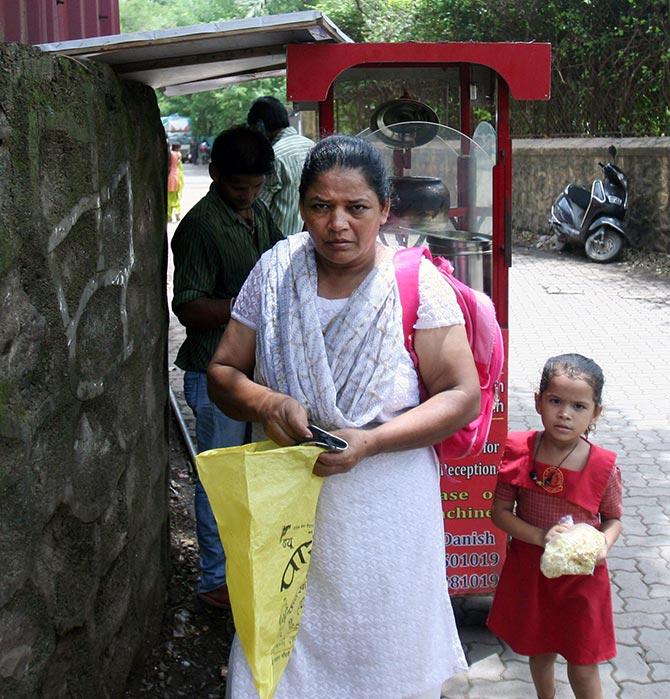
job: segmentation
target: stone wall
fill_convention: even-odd
[[[628,228],[636,238],[635,247],[670,253],[670,138],[599,139],[518,139],[513,142],[513,226],[515,230],[548,234],[547,218],[553,201],[568,183],[576,183],[589,188],[593,180],[602,177],[598,162],[606,162],[608,158],[607,148],[613,143],[618,150],[616,162],[629,178],[629,195]]]
[[[0,43],[0,697],[119,697],[138,650],[158,631],[166,586],[168,561],[167,502],[167,429],[168,411],[166,361],[167,308],[165,294],[165,150],[154,92],[140,84],[121,84],[107,66],[45,55],[33,48]]]

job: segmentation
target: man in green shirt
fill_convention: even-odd
[[[271,218],[268,207],[257,198],[267,175],[272,172],[274,156],[270,143],[261,132],[241,125],[223,132],[214,141],[209,169],[212,181],[209,192],[183,218],[172,239],[174,263],[174,295],[172,307],[178,319],[186,328],[186,338],[177,355],[176,365],[184,370],[184,397],[196,416],[196,436],[198,451],[243,444],[245,440],[246,424],[227,418],[208,397],[206,369],[229,319],[232,303],[260,255],[284,237]],[[209,502],[201,484],[197,482],[195,488],[195,510],[201,573],[197,594],[202,601],[213,606],[227,606],[228,596],[225,580],[225,557]]]

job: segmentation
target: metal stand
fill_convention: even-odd
[[[197,474],[196,461],[195,462],[196,452],[187,427],[175,395],[171,387],[169,387],[169,395],[172,411],[177,423],[181,437],[188,454],[194,476]]]

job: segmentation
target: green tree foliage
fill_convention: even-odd
[[[121,27],[123,32],[148,31],[258,15],[273,14],[303,10],[306,5],[300,0],[180,0],[120,0]],[[229,127],[244,122],[250,105],[257,96],[272,95],[281,100],[285,100],[285,81],[279,77],[242,83],[218,90],[168,98],[158,90],[157,95],[161,114],[178,113],[192,118],[194,134],[199,137],[212,136]]]
[[[234,18],[242,16],[235,0],[180,0],[176,2],[172,0],[120,0],[119,7],[121,26],[122,32],[130,32],[156,30],[180,26],[186,26]]]
[[[275,15],[311,9],[307,7],[306,3],[301,0],[238,0],[237,4],[243,11],[245,17]]]
[[[528,0],[513,2],[499,2],[495,0],[438,0],[427,6],[421,15],[425,40],[546,41],[552,43],[552,100],[547,104],[529,103],[516,105],[514,126],[517,133],[546,134],[638,135],[670,133],[670,28],[668,0]]]
[[[591,135],[670,135],[670,6],[667,0],[414,0],[410,3],[403,0],[317,0],[316,6],[325,12],[347,33],[358,41],[544,41],[552,43],[552,100],[547,103],[514,103],[513,130],[516,135],[586,134]]]
[[[315,7],[324,12],[343,31],[355,41],[360,42],[423,40],[416,30],[423,7],[428,4],[425,0],[316,0]]]
[[[514,103],[512,128],[515,135],[585,134],[590,135],[670,135],[670,24],[668,0],[312,0],[311,4],[296,0],[121,0],[120,6],[123,31],[161,28],[245,16],[273,14],[313,8],[323,11],[355,41],[546,41],[552,44],[552,99],[547,103]],[[283,82],[275,80],[238,85],[212,94],[160,100],[161,108],[191,115],[203,129],[221,127],[244,119],[248,105],[259,93],[284,97]]]
[[[280,78],[272,78],[234,85],[222,89],[175,97],[166,97],[159,92],[158,99],[160,110],[163,115],[175,113],[191,117],[194,134],[199,137],[212,136],[229,127],[246,122],[246,115],[253,100],[262,95],[272,95],[281,100],[285,99],[285,81]]]

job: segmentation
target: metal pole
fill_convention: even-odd
[[[196,457],[196,452],[187,427],[177,401],[177,399],[171,387],[169,387],[169,395],[171,407],[179,429],[182,439],[187,450],[194,474],[197,473],[195,457]]]

